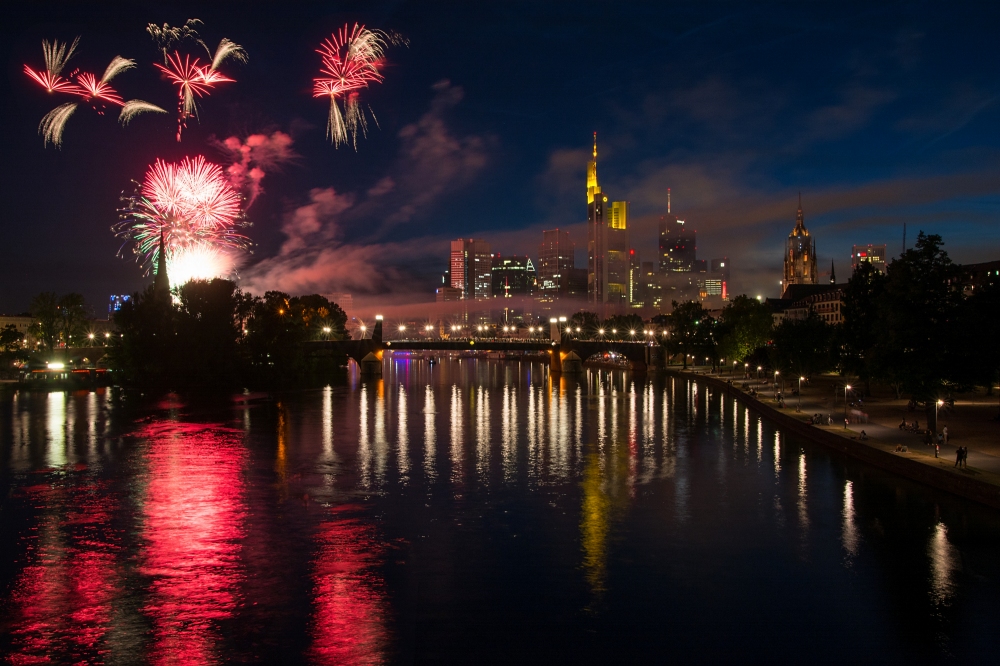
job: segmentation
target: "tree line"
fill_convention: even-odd
[[[209,281],[193,280],[175,289],[171,298],[158,294],[152,286],[125,303],[114,315],[115,332],[109,354],[110,367],[119,372],[119,382],[128,385],[164,388],[230,388],[251,386],[264,388],[323,383],[346,359],[307,348],[303,343],[311,340],[348,338],[346,313],[336,304],[317,294],[294,297],[279,291],[270,291],[259,297],[242,291],[230,280],[214,279]]]

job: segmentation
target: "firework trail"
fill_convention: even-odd
[[[186,158],[178,164],[158,160],[150,167],[142,184],[137,184],[132,195],[123,195],[119,222],[112,228],[115,234],[129,244],[138,261],[147,271],[158,262],[160,247],[160,233],[164,237],[168,275],[175,286],[196,278],[205,279],[230,275],[234,270],[241,254],[250,249],[250,240],[237,230],[247,225],[242,213],[240,196],[228,183],[222,168],[199,157]]]
[[[358,130],[366,137],[367,123],[363,107],[359,103],[359,91],[373,83],[380,83],[385,79],[380,70],[384,63],[385,50],[389,44],[405,44],[405,40],[394,33],[372,30],[356,24],[351,30],[347,24],[323,42],[317,52],[321,57],[321,77],[314,78],[313,97],[330,97],[330,107],[327,128],[327,136],[336,147],[351,141],[356,150]]]
[[[57,147],[61,146],[65,125],[80,103],[88,104],[99,114],[103,114],[108,105],[123,107],[119,119],[123,125],[141,112],[166,112],[157,106],[138,100],[125,101],[109,83],[120,73],[135,67],[135,61],[118,56],[111,61],[100,78],[91,73],[75,70],[64,78],[61,73],[69,59],[73,56],[79,41],[79,36],[71,44],[43,41],[43,53],[46,64],[45,71],[35,71],[25,64],[24,69],[26,74],[50,93],[60,93],[78,96],[81,101],[61,104],[44,116],[39,125],[39,131],[46,146],[50,143]]]
[[[183,131],[189,118],[199,117],[195,98],[207,95],[216,84],[236,82],[219,72],[218,68],[228,59],[246,64],[249,57],[241,46],[226,38],[222,39],[213,55],[194,27],[203,23],[197,19],[189,19],[183,27],[174,28],[165,23],[161,28],[150,23],[146,29],[164,54],[164,65],[155,65],[172,83],[178,86],[178,121],[177,142],[181,141]],[[182,55],[176,49],[168,53],[176,44],[186,40],[193,40],[205,49],[209,62],[202,66],[200,59],[189,54]]]

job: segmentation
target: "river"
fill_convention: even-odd
[[[1000,512],[915,484],[787,435],[714,388],[672,377],[593,369],[578,377],[552,378],[542,364],[462,359],[437,364],[388,354],[382,380],[364,380],[354,375],[323,389],[275,395],[146,397],[114,390],[6,393],[0,400],[0,651],[19,664],[47,658],[60,663],[480,663],[773,662],[834,663],[908,660],[913,663],[983,661],[1000,647]]]

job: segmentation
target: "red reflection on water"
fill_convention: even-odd
[[[388,635],[383,621],[387,607],[384,590],[384,582],[377,570],[385,548],[378,540],[373,526],[359,519],[339,515],[352,507],[342,507],[334,512],[334,518],[319,525],[317,536],[318,551],[314,565],[314,589],[313,642],[310,656],[313,661],[323,664],[367,664],[384,662]]]
[[[36,533],[28,545],[28,564],[16,578],[12,595],[11,632],[15,649],[8,659],[15,664],[47,663],[54,660],[84,663],[103,660],[109,651],[104,639],[110,629],[113,601],[121,591],[115,562],[119,546],[110,529],[110,520],[114,510],[114,501],[105,494],[102,485],[38,485],[24,489],[33,503],[43,513]]]
[[[151,619],[153,640],[149,658],[150,662],[177,664],[210,663],[225,660],[215,648],[220,639],[219,622],[231,617],[238,602],[238,590],[242,577],[240,553],[246,511],[243,495],[243,477],[244,449],[236,431],[198,424],[163,422],[148,426],[139,436],[148,438],[148,481],[143,508],[141,572],[151,578],[147,602],[142,611]]]

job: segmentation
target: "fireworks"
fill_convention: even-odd
[[[366,28],[357,24],[351,29],[346,25],[323,42],[317,51],[322,57],[321,77],[314,79],[313,97],[329,97],[330,103],[327,130],[327,136],[336,147],[347,142],[349,137],[356,150],[358,130],[366,136],[367,126],[364,110],[359,103],[359,90],[368,87],[370,83],[381,83],[384,78],[380,70],[383,64],[384,53],[388,44],[403,43],[403,39],[394,34]]]
[[[89,104],[97,113],[102,114],[108,105],[123,107],[119,119],[124,125],[137,114],[145,112],[166,112],[156,106],[139,100],[126,101],[110,86],[110,81],[120,73],[135,67],[135,61],[118,56],[111,61],[100,78],[93,74],[76,70],[63,78],[62,71],[69,59],[73,56],[79,41],[78,36],[71,44],[43,41],[42,45],[46,67],[44,71],[35,71],[27,65],[23,66],[25,73],[50,93],[70,94],[79,97],[81,101],[61,104],[44,116],[38,128],[45,145],[51,143],[57,147],[61,146],[65,125],[80,103]]]
[[[182,28],[174,28],[165,23],[161,28],[149,23],[147,30],[164,54],[164,65],[155,65],[172,83],[178,86],[178,121],[177,142],[181,141],[183,131],[189,118],[198,116],[198,111],[194,97],[202,97],[208,94],[215,85],[222,83],[236,82],[217,70],[227,59],[247,63],[247,54],[241,46],[226,38],[221,40],[214,54],[210,52],[205,44],[200,38],[194,27],[202,22],[197,19],[189,19]],[[167,53],[173,45],[189,38],[204,47],[211,61],[201,66],[199,58],[186,54],[182,56],[177,50]]]
[[[148,270],[158,262],[161,230],[164,238],[168,274],[173,284],[182,284],[191,279],[206,279],[228,275],[234,272],[239,256],[250,247],[250,240],[236,231],[246,224],[242,216],[240,195],[229,185],[222,169],[200,157],[186,158],[179,164],[158,161],[150,167],[143,182],[132,195],[122,197],[124,205],[120,212],[121,220],[112,230],[131,245],[138,261]]]

